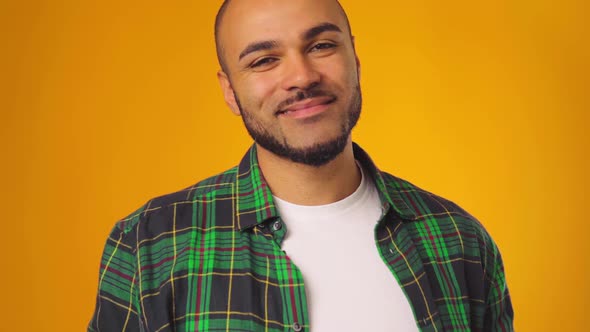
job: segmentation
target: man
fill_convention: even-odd
[[[216,20],[217,51],[222,70],[217,74],[230,111],[241,117],[255,143],[238,166],[177,193],[156,198],[117,224],[107,241],[101,265],[96,310],[88,331],[491,331],[512,331],[513,313],[499,250],[481,224],[458,206],[377,169],[365,152],[351,141],[351,132],[361,113],[359,65],[347,16],[337,0],[236,0],[224,2]]]

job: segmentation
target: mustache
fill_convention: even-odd
[[[303,100],[318,97],[328,97],[334,100],[338,99],[335,95],[324,90],[315,88],[316,89],[311,89],[299,91],[293,96],[290,97],[278,104],[277,109],[279,111],[283,110],[293,104]]]

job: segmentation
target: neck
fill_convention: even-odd
[[[311,166],[299,163],[280,157],[257,145],[258,160],[262,173],[274,196],[294,204],[303,205],[323,205],[338,201],[352,194],[359,186],[361,179],[361,175],[354,158],[352,143],[349,139],[347,146],[335,159],[320,167]]]

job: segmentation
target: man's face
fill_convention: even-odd
[[[345,18],[338,4],[332,0],[300,0],[284,1],[262,0],[241,0],[232,2],[227,9],[219,33],[227,73],[218,74],[226,101],[234,113],[241,115],[248,131],[259,146],[277,155],[302,163],[317,166],[327,163],[342,151],[350,139],[350,132],[358,120],[361,108],[361,98],[358,73],[358,63]]]

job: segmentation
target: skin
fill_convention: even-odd
[[[350,105],[355,102],[355,93],[359,93],[359,62],[355,52],[353,41],[344,16],[335,0],[300,0],[284,1],[262,0],[231,1],[219,29],[219,40],[222,46],[222,54],[227,72],[219,71],[218,76],[226,103],[234,114],[241,116],[258,130],[264,131],[290,147],[301,149],[307,149],[319,143],[329,142],[339,136],[349,120]],[[360,174],[354,160],[350,135],[343,151],[329,162],[319,167],[306,165],[278,156],[258,145],[258,157],[261,170],[274,195],[293,203],[304,205],[320,205],[337,201],[353,193],[360,183]],[[291,103],[298,95],[313,90],[323,92],[318,96],[312,96],[295,104]],[[244,52],[250,47],[263,41],[272,41],[272,46],[250,52]],[[317,34],[310,35],[311,28],[330,26]],[[305,107],[308,103],[319,104],[314,107]],[[282,113],[287,108],[293,112]]]

